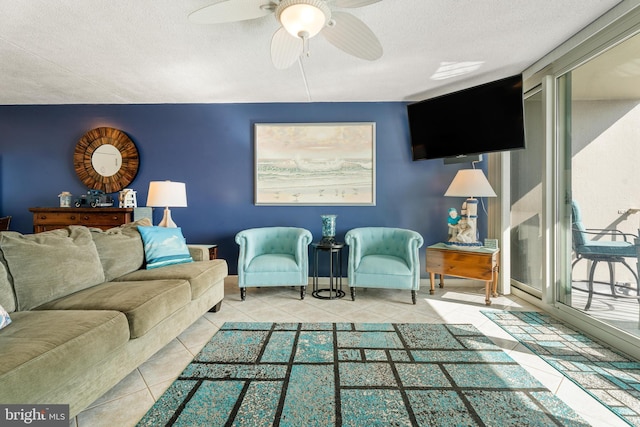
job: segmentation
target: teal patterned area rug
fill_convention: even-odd
[[[517,312],[483,311],[483,314],[493,321],[520,342],[573,382],[590,394],[631,426],[640,426],[640,363],[632,360],[594,341],[547,314],[536,312]]]
[[[407,426],[583,426],[589,425],[472,325],[413,324],[291,323],[225,323],[193,361],[140,421],[139,426],[179,425],[184,426]]]

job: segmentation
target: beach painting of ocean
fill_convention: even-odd
[[[255,205],[375,205],[375,123],[318,123],[316,124],[255,124],[254,132],[255,144]]]

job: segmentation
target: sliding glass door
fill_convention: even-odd
[[[637,53],[640,49],[640,35],[636,35],[576,67],[558,78],[556,87],[557,101],[557,135],[559,143],[557,148],[558,188],[556,220],[559,225],[557,236],[557,274],[556,299],[559,303],[580,311],[584,314],[636,336],[640,336],[638,286],[636,275],[637,257],[625,258],[630,268],[619,262],[612,263],[613,282],[606,262],[599,262],[595,271],[593,293],[588,287],[592,264],[590,260],[578,260],[572,248],[571,231],[571,203],[579,206],[584,226],[590,229],[617,231],[614,235],[601,231],[588,235],[594,242],[628,241],[631,245],[640,225],[640,191],[638,187],[638,169],[640,165],[640,60]]]

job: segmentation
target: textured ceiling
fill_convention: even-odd
[[[287,70],[275,70],[270,59],[270,38],[279,26],[272,15],[251,21],[211,25],[192,24],[187,18],[190,13],[218,0],[0,0],[0,104],[173,103],[399,101],[423,99],[445,88],[460,88],[519,73],[619,2],[614,0],[384,0],[378,3],[349,11],[368,24],[381,41],[384,51],[382,59],[371,62],[352,57],[336,49],[320,36],[310,39],[310,56]],[[482,62],[479,69],[463,76],[441,80],[430,79],[443,62]]]

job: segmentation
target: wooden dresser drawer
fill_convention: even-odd
[[[128,215],[122,214],[115,214],[109,213],[107,214],[84,214],[80,215],[80,225],[93,226],[108,225],[117,226],[128,222]]]
[[[103,229],[107,229],[131,222],[133,221],[133,208],[31,208],[29,209],[33,214],[33,219],[34,231],[36,233],[65,227],[69,225],[81,225],[89,227],[95,227]]]

